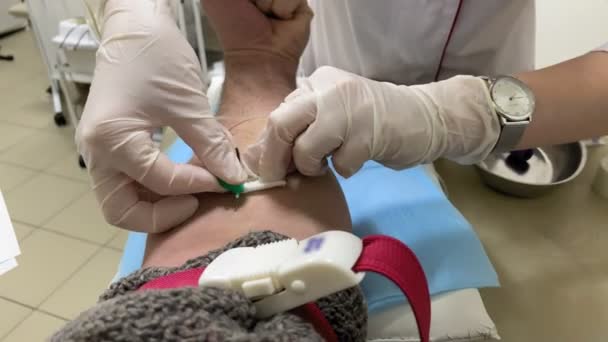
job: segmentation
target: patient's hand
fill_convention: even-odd
[[[220,111],[220,119],[236,138],[236,143],[243,151],[258,138],[265,123],[268,113],[276,108],[295,87],[295,76],[300,57],[308,41],[313,13],[305,0],[290,1],[282,6],[291,13],[295,3],[299,4],[292,15],[283,15],[281,20],[267,16],[250,0],[203,0],[203,6],[224,49],[226,76]]]
[[[302,1],[290,19],[279,19],[268,17],[249,0],[203,0],[203,6],[222,45],[227,59],[234,55],[256,56],[269,54],[280,56],[289,60],[297,65],[299,59],[308,41],[310,24],[313,14],[306,1]]]

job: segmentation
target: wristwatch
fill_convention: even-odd
[[[493,78],[483,77],[481,78],[486,81],[494,109],[499,118],[501,126],[501,132],[498,140],[494,148],[493,153],[507,152],[515,149],[527,127],[530,124],[535,107],[535,98],[533,93],[529,87],[524,83],[516,78],[509,76],[498,76]]]

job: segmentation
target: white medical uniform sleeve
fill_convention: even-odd
[[[606,42],[606,43],[595,49],[592,51],[603,51],[608,52],[608,42]]]

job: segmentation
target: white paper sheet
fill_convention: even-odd
[[[11,220],[9,216],[2,192],[0,190],[0,275],[5,273],[17,266],[17,263],[15,259],[21,253]]]
[[[0,276],[17,267],[18,265],[17,261],[13,258],[0,263]]]

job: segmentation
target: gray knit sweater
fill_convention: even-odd
[[[51,337],[51,341],[316,341],[322,340],[311,325],[293,313],[283,313],[264,320],[255,319],[255,308],[247,298],[234,291],[211,288],[178,288],[174,289],[136,292],[138,288],[150,280],[179,271],[206,266],[224,251],[232,248],[253,246],[286,239],[283,235],[268,231],[251,233],[205,255],[188,261],[179,268],[148,268],[140,270],[118,281],[102,294],[97,305],[82,313]],[[342,341],[364,341],[366,336],[367,312],[363,296],[359,288],[355,287],[318,300],[317,304]]]

